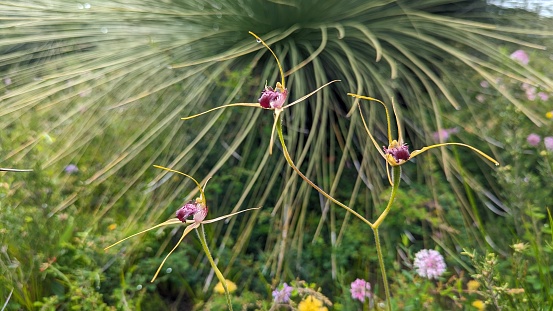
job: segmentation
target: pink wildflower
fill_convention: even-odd
[[[541,100],[544,101],[548,100],[549,98],[548,94],[547,94],[544,92],[540,92],[536,95],[538,95],[538,98],[539,96]]]
[[[364,302],[366,298],[370,298],[371,294],[370,292],[371,288],[370,283],[358,278],[353,282],[351,283],[351,287],[350,291],[351,291],[352,298],[356,299],[362,302]]]
[[[452,133],[453,134],[460,132],[458,128],[450,128],[448,129],[443,129],[433,133],[433,139],[436,141],[440,141],[440,137],[442,140],[443,141],[447,141]]]
[[[528,135],[527,140],[528,144],[534,147],[535,147],[540,143],[541,139],[541,138],[538,134],[532,133]]]
[[[511,54],[510,57],[510,58],[520,62],[521,63],[525,65],[527,65],[529,62],[529,57],[527,53],[523,50],[517,50]]]
[[[553,136],[549,136],[544,138],[544,142],[545,146],[548,151],[553,151]]]
[[[490,85],[489,84],[487,81],[484,80],[480,82],[480,86],[483,88],[489,88]]]
[[[430,279],[436,279],[443,274],[446,270],[446,265],[443,257],[438,251],[432,250],[428,250],[424,249],[415,254],[414,266],[417,273],[419,276]]]

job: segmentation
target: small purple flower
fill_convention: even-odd
[[[370,283],[358,278],[353,282],[351,283],[351,287],[350,291],[353,299],[356,299],[362,302],[365,302],[365,298],[370,298],[371,294],[371,287]]]
[[[548,151],[553,151],[553,136],[549,136],[544,138],[544,142],[545,146]]]
[[[549,98],[548,94],[547,94],[544,92],[540,92],[536,95],[538,95],[538,98],[539,96],[541,100],[544,101],[548,100]]]
[[[194,222],[202,222],[207,215],[208,208],[202,204],[194,201],[190,201],[186,203],[181,207],[177,210],[176,215],[177,218],[184,223],[188,217],[193,216]]]
[[[483,88],[489,88],[489,86],[490,86],[488,81],[483,80],[483,81],[480,82],[480,86]]]
[[[64,169],[65,173],[69,174],[73,174],[78,172],[79,170],[77,166],[73,164],[71,164],[67,165]]]
[[[5,79],[4,77],[4,81],[3,79],[5,85],[7,86],[11,84],[12,84],[12,82],[11,78],[7,77]]]
[[[409,160],[410,156],[409,148],[408,148],[407,144],[403,143],[404,144],[400,144],[396,142],[395,144],[393,143],[389,146],[392,148],[386,148],[384,145],[383,149],[385,154],[388,155],[392,155],[392,156],[397,163],[400,164],[405,161]]]
[[[283,289],[275,289],[272,293],[273,298],[275,303],[287,303],[290,301],[290,297],[293,289],[293,287],[288,285],[287,283],[283,283],[282,288]]]
[[[443,257],[438,251],[432,250],[428,250],[424,249],[415,254],[415,259],[413,265],[417,274],[422,277],[430,279],[436,279],[444,273],[446,269],[446,265]]]
[[[277,85],[275,89],[267,85],[262,92],[261,96],[258,101],[263,108],[270,109],[282,109],[287,97],[287,89],[282,88],[281,84],[277,82]]]
[[[532,133],[528,135],[527,140],[528,144],[534,147],[538,146],[541,140],[541,138],[538,134]]]
[[[527,53],[523,50],[517,50],[511,54],[510,57],[510,58],[520,62],[521,63],[525,65],[527,65],[529,62],[529,57]]]

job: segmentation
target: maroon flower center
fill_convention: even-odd
[[[406,144],[402,144],[394,147],[390,148],[383,147],[385,154],[387,154],[391,155],[395,159],[397,163],[400,163],[409,160],[410,156],[409,148]]]
[[[277,90],[273,90],[273,88],[267,85],[263,91],[262,90],[261,96],[258,101],[262,107],[268,109],[272,108],[274,109],[278,109],[282,108],[287,96],[287,92],[286,88],[282,93],[277,86]]]
[[[199,222],[203,221],[207,214],[207,207],[200,203],[194,201],[190,201],[185,203],[182,207],[178,209],[176,213],[176,217],[182,222],[186,222],[186,219],[194,214],[194,220]]]

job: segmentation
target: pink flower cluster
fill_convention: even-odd
[[[415,259],[413,265],[417,274],[422,277],[430,279],[436,279],[443,274],[446,270],[446,265],[443,257],[438,251],[432,250],[423,249],[415,254]]]
[[[517,50],[511,54],[510,57],[510,58],[515,60],[525,65],[527,65],[529,62],[529,57],[527,53],[523,50]]]
[[[549,95],[546,93],[541,91],[537,93],[537,88],[527,83],[523,83],[520,88],[525,92],[527,99],[533,101],[538,97],[540,98],[539,99],[543,101],[547,101],[549,99]]]
[[[353,299],[356,299],[362,302],[365,302],[365,299],[371,297],[371,287],[370,283],[362,279],[357,278],[354,282],[351,283],[351,290],[350,288],[351,294]]]
[[[532,133],[528,135],[527,140],[528,144],[533,147],[537,147],[541,141],[541,139],[540,135],[533,133]],[[553,136],[549,136],[544,138],[543,140],[546,150],[551,151],[553,151]]]

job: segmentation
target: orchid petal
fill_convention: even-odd
[[[198,181],[191,176],[181,172],[161,166],[157,165],[152,165],[155,167],[161,169],[179,174],[189,178],[190,179],[194,181],[194,182],[197,186],[200,192],[200,197],[202,200],[202,202],[205,202],[205,197],[203,188],[200,185]],[[206,183],[207,185],[207,180]]]
[[[420,154],[430,149],[443,146],[452,145],[457,145],[469,148],[471,149],[485,158],[493,163],[497,166],[499,166],[499,163],[494,159],[478,149],[469,145],[461,143],[439,143],[441,144],[437,144],[425,147],[419,150],[416,150],[411,153],[410,159],[411,159]]]
[[[365,120],[363,114],[361,110],[360,104],[358,102],[358,106],[360,113],[361,119],[366,131],[368,134],[374,145],[383,158],[388,162],[388,160],[382,149],[373,136],[369,130]]]
[[[308,94],[303,96],[302,97],[287,105],[283,107],[283,109],[294,105],[306,99],[319,91],[323,88],[335,82],[339,82],[342,80],[333,80],[325,84]]]
[[[181,222],[177,219],[171,219],[152,227],[139,232],[125,238],[103,249],[106,250],[107,250],[112,247],[135,236],[139,235],[146,232],[160,227],[165,226],[176,224],[180,224]]]
[[[281,109],[276,109],[275,112],[274,123],[272,129],[270,140],[269,150],[269,154],[272,155],[272,150],[274,142],[274,138],[276,126],[278,119],[283,110]]]
[[[34,170],[30,169],[20,169],[4,168],[0,168],[0,171],[13,172],[31,172]]]
[[[385,109],[387,122],[387,132],[389,141],[388,145],[391,145],[392,141],[391,128],[391,124],[390,115],[388,110],[386,104],[380,100],[370,97],[355,94],[351,93],[346,94],[355,98],[363,99],[371,101],[375,101],[381,104],[382,104]]]
[[[398,135],[398,141],[401,145],[402,144],[404,143],[403,138],[403,132],[401,122],[394,103],[394,99],[392,97],[392,109],[396,120]],[[390,133],[389,131],[388,135],[390,135]],[[388,136],[390,137],[392,136]]]
[[[216,107],[203,112],[198,114],[186,117],[181,118],[181,120],[188,120],[211,112],[220,109],[237,106],[251,107],[258,108],[264,108],[259,105],[259,103],[232,103],[234,104],[229,104]]]
[[[276,60],[277,64],[278,65],[281,77],[281,83],[283,88],[285,88],[285,84],[284,75],[283,71],[282,66],[278,58],[271,48],[258,36],[254,33],[250,31],[248,33],[255,37],[257,41],[263,44],[272,54]]]
[[[222,216],[216,218],[200,222],[203,224],[207,224],[216,222],[233,216],[242,213],[247,212],[247,211],[260,209],[262,207],[257,207],[255,208],[251,208],[236,212]]]
[[[169,253],[164,259],[160,265],[151,281],[152,283],[156,279],[164,264],[168,258],[175,250],[180,244],[184,238],[191,230],[199,227],[200,223],[190,224],[184,231],[183,234],[177,243]]]

